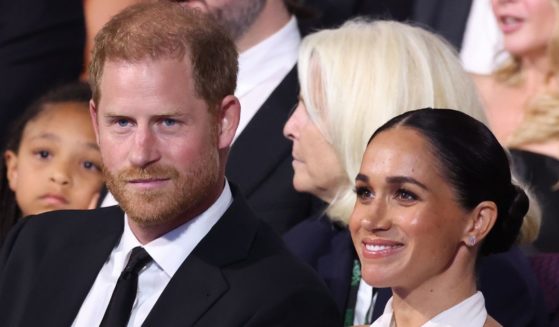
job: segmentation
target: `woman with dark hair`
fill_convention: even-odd
[[[457,326],[501,326],[486,313],[484,297],[476,285],[476,264],[478,256],[507,251],[517,238],[529,202],[524,190],[512,183],[508,159],[504,149],[484,124],[459,111],[445,109],[437,110],[423,109],[405,113],[392,119],[377,130],[369,141],[355,185],[357,200],[349,225],[355,247],[361,262],[363,279],[368,283],[381,287],[391,287],[393,295],[387,304],[384,313],[372,326]]]

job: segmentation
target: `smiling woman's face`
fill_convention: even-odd
[[[397,127],[378,134],[367,147],[356,183],[357,200],[349,225],[355,247],[362,265],[362,277],[370,284],[379,287],[391,287],[414,288],[425,282],[443,276],[453,262],[460,247],[465,245],[463,241],[467,228],[468,212],[459,205],[455,198],[455,191],[441,172],[439,161],[434,157],[431,146],[419,132],[405,127]]]

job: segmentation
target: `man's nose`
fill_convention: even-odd
[[[157,161],[161,158],[158,140],[154,132],[147,126],[139,126],[136,130],[131,143],[131,148],[129,152],[129,161],[134,167],[144,168]]]

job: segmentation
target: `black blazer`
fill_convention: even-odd
[[[144,322],[145,326],[338,326],[339,313],[325,286],[311,269],[297,260],[286,250],[281,241],[269,227],[254,216],[238,194],[234,194],[234,201],[231,206],[180,267],[167,286]],[[58,211],[24,219],[12,230],[0,254],[0,318],[2,326],[70,326],[75,318],[99,271],[123,232],[123,212],[117,206],[87,211]]]
[[[480,258],[478,275],[480,289],[484,295],[488,313],[505,327],[526,327],[547,326],[545,307],[541,291],[527,260],[516,246],[507,252]],[[315,269],[323,279],[333,295],[340,310],[345,310],[349,294],[351,275],[352,262],[356,256],[349,231],[345,228],[332,224],[326,216],[308,219],[299,224],[286,233],[283,238],[288,248],[296,255]],[[373,320],[382,314],[386,303],[391,294],[390,289],[380,289],[373,312]]]
[[[226,168],[226,177],[239,186],[251,207],[258,216],[270,224],[275,231],[281,234],[303,219],[312,215],[318,205],[318,201],[308,194],[296,192],[292,184],[293,179],[292,156],[292,143],[283,136],[283,128],[297,102],[299,90],[296,65],[273,92],[242,132],[232,146]]]

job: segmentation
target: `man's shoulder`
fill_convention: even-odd
[[[96,233],[101,233],[115,229],[121,229],[122,221],[119,221],[118,216],[123,217],[123,211],[117,206],[90,210],[60,210],[47,212],[23,218],[13,228],[7,239],[6,243],[22,240],[30,244],[51,244],[69,241],[73,239],[81,239],[85,235],[92,235]]]

